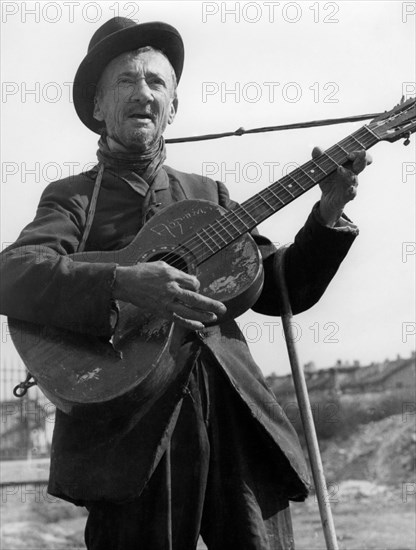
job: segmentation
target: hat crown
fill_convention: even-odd
[[[130,19],[123,17],[118,16],[111,19],[105,23],[95,32],[90,41],[88,48],[88,53],[94,48],[103,40],[109,36],[117,32],[122,30],[136,25],[136,23]]]

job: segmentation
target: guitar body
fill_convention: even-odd
[[[126,303],[120,303],[119,321],[111,341],[96,337],[55,328],[9,319],[9,324],[14,344],[29,370],[46,396],[60,409],[68,414],[84,417],[88,414],[111,416],[140,410],[143,415],[169,386],[183,375],[177,367],[181,345],[189,332],[167,320],[143,313],[139,308]],[[115,262],[121,265],[130,265],[162,259],[184,271],[196,275],[201,284],[200,293],[219,300],[227,306],[226,318],[235,318],[254,304],[262,291],[263,273],[260,253],[252,237],[247,233],[201,263],[191,250],[181,244],[195,236],[196,232],[212,223],[226,212],[222,207],[208,201],[190,200],[176,203],[162,210],[149,220],[129,246],[116,251],[74,253],[71,257],[74,261]],[[185,364],[185,370],[193,367]]]

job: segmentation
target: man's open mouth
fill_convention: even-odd
[[[145,120],[153,120],[153,119],[152,115],[148,114],[138,113],[133,113],[128,116],[128,118],[131,118]]]

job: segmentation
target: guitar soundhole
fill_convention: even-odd
[[[159,251],[149,256],[151,257],[146,258],[146,262],[150,262],[163,261],[176,268],[186,273],[189,273],[189,268],[188,264],[184,258],[178,254],[170,251]]]

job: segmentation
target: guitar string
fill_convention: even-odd
[[[316,159],[312,159],[264,189],[243,203],[228,211],[210,224],[198,230],[194,236],[176,246],[174,250],[164,253],[160,259],[168,263],[172,266],[180,268],[183,264],[182,258],[177,258],[179,251],[183,249],[192,254],[198,259],[198,255],[203,257],[196,265],[205,261],[208,248],[208,257],[217,252],[256,226],[262,221],[299,196],[330,174],[341,164],[347,160],[346,153],[353,151],[358,146],[368,148],[375,144],[379,140],[364,126],[331,147]],[[264,202],[274,211],[258,221],[246,210],[250,208],[252,212],[258,208],[265,208]],[[238,234],[234,236],[224,227],[223,223],[229,223],[228,229],[236,229],[229,217],[235,217],[234,222],[243,227],[243,232],[237,229]],[[264,197],[264,193],[270,193],[273,201],[278,201],[284,205],[277,208],[273,207]],[[200,234],[203,230],[216,246],[217,250],[213,251]],[[308,174],[317,169],[326,175],[316,180]],[[288,181],[295,183],[302,190],[294,195],[286,187],[294,185]],[[244,220],[244,216],[249,216],[251,220],[248,225]],[[290,200],[285,201],[281,199],[286,192]],[[215,239],[219,237],[224,243],[219,245]],[[341,152],[333,151],[336,147],[341,148]],[[228,232],[228,237],[223,237],[222,232]],[[309,186],[305,187],[301,184],[309,182]],[[294,176],[296,172],[300,172],[300,176]],[[271,189],[276,187],[276,191]],[[352,141],[356,143],[347,143]]]

